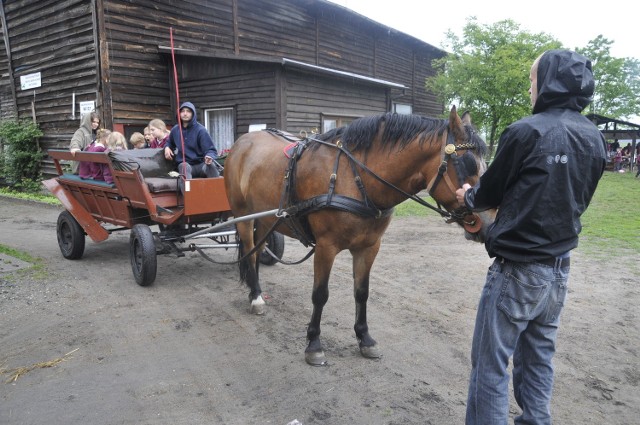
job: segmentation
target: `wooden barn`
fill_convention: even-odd
[[[293,133],[322,131],[345,124],[358,117],[388,111],[436,116],[443,112],[443,105],[425,89],[425,78],[433,74],[432,60],[447,54],[440,49],[328,1],[320,0],[79,0],[0,0],[0,23],[3,35],[0,50],[0,118],[35,119],[46,135],[39,141],[44,148],[66,148],[73,133],[79,126],[81,114],[94,109],[101,115],[103,127],[121,131],[127,136],[144,128],[152,118],[161,118],[170,125],[176,122],[177,98],[193,102],[197,108],[198,120],[208,128],[219,150],[227,149],[237,137],[253,129],[276,127]],[[178,91],[174,85],[173,58],[175,58]],[[44,173],[52,171],[46,160]]]

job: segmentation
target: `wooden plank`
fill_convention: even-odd
[[[231,210],[227,197],[223,177],[192,179],[185,181],[184,204],[185,210],[185,215],[190,216],[201,214],[206,214],[216,212],[226,212]]]
[[[42,181],[42,184],[51,192],[72,215],[78,222],[89,237],[95,242],[100,242],[106,240],[109,234],[98,222],[80,203],[74,196],[60,185],[56,178]]]

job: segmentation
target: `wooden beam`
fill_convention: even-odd
[[[233,0],[232,5],[233,32],[234,47],[234,51],[235,55],[239,55],[240,53],[239,37],[238,24],[238,3],[237,5],[238,0]]]
[[[13,70],[9,35],[8,32],[7,23],[4,8],[4,2],[0,0],[0,16],[5,44],[6,51],[8,64],[8,69],[9,79],[11,87],[12,98],[13,104],[13,111],[15,119],[19,118],[18,115],[17,97],[15,84]]]
[[[109,44],[107,38],[107,33],[105,27],[104,4],[104,0],[95,0],[97,23],[96,27],[98,44],[99,54],[99,60],[98,65],[100,76],[100,82],[102,97],[102,106],[103,104],[102,116],[103,126],[106,128],[112,128],[113,124],[112,95],[110,73]]]
[[[640,138],[640,130],[601,130],[601,132],[605,137],[607,139],[634,139]]]

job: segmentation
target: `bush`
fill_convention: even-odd
[[[38,140],[43,134],[38,125],[28,120],[21,121],[5,121],[0,123],[0,142],[2,146],[0,158],[0,175],[5,178],[5,183],[18,190],[30,192],[39,190],[41,174],[40,163],[44,156],[38,144]]]

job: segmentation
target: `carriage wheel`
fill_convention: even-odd
[[[136,281],[140,286],[147,286],[155,281],[157,269],[157,261],[155,243],[152,231],[147,225],[141,224],[136,224],[132,229],[130,235],[130,258],[133,274]]]
[[[269,249],[278,259],[282,259],[284,251],[284,237],[281,233],[273,231],[269,236],[266,241],[266,245]],[[272,265],[278,261],[274,258],[267,252],[263,250],[260,255],[260,263],[266,265]]]
[[[57,221],[57,239],[62,255],[67,259],[72,260],[79,259],[82,257],[85,247],[85,236],[84,231],[80,225],[76,220],[67,210],[61,212]]]

